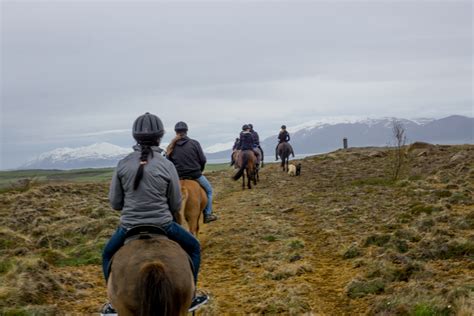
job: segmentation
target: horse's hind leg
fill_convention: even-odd
[[[245,171],[242,175],[242,190],[246,189],[245,188]]]
[[[250,169],[246,169],[247,175],[247,185],[248,189],[251,189],[251,185],[252,175],[251,171],[248,170]]]

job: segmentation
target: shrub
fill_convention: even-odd
[[[347,294],[351,299],[363,297],[369,294],[379,294],[385,291],[385,284],[382,279],[375,279],[373,280],[354,280],[348,285],[347,290]]]
[[[373,234],[375,235],[370,235],[370,236],[366,238],[364,245],[365,247],[372,245],[381,246],[379,247],[383,246],[389,242],[391,238],[391,235],[385,234]]]
[[[344,259],[350,259],[361,256],[362,255],[362,251],[360,249],[357,244],[352,244],[349,248],[344,251],[343,256]]]
[[[434,212],[438,212],[442,210],[442,208],[438,206],[429,205],[419,204],[414,204],[410,209],[410,210],[414,215],[418,215],[422,213],[431,214]]]

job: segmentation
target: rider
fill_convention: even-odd
[[[258,133],[253,129],[253,124],[248,124],[249,128],[250,126],[250,131],[252,135],[254,143],[254,152],[256,153],[258,161],[261,158],[262,161],[263,161],[263,150],[260,145]],[[263,167],[263,163],[262,162],[262,164]],[[261,155],[262,157],[259,156]]]
[[[109,275],[109,265],[114,254],[123,246],[127,231],[134,227],[142,225],[152,225],[160,227],[165,231],[168,238],[180,244],[190,257],[194,267],[194,280],[196,284],[201,260],[199,241],[185,229],[174,221],[181,206],[181,197],[178,174],[173,164],[164,158],[161,154],[162,150],[159,146],[161,139],[164,134],[164,127],[162,121],[156,116],[147,112],[136,119],[133,126],[133,136],[137,142],[133,152],[118,162],[111,182],[109,196],[110,204],[114,210],[121,211],[120,224],[115,232],[104,248],[102,256],[103,260],[102,265],[104,276],[107,283]],[[190,310],[195,309],[209,300],[207,295],[194,296]],[[116,315],[115,311],[109,302],[102,307],[101,315]]]
[[[278,143],[275,150],[276,154],[276,160],[278,160],[278,146],[282,143],[290,141],[290,136],[287,130],[285,125],[282,125],[278,137]]]
[[[252,135],[253,141],[254,143],[254,147],[258,147],[260,145],[259,142],[259,136],[257,132],[253,129],[253,124],[248,124],[249,128],[250,128],[250,132]]]
[[[231,162],[230,166],[233,166],[235,164],[234,157],[234,151],[238,150],[238,149],[240,145],[240,138],[236,138],[234,142],[233,148],[232,149],[231,158]]]
[[[246,150],[252,150],[253,152],[254,146],[254,139],[251,134],[249,125],[245,124],[242,128],[242,132],[240,133],[239,144],[238,149],[243,151]]]
[[[192,139],[187,136],[188,127],[185,122],[179,121],[175,126],[176,137],[171,142],[167,149],[167,157],[175,166],[180,179],[189,179],[196,180],[206,192],[208,201],[204,210],[204,223],[208,223],[217,220],[217,216],[212,213],[212,203],[213,195],[212,187],[208,180],[202,173],[206,163],[206,158],[198,141]]]

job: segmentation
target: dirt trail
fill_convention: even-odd
[[[271,165],[261,171],[261,181],[255,189],[242,191],[238,183],[229,179],[230,173],[221,173],[211,178],[217,190],[215,206],[219,220],[202,228],[199,238],[202,244],[203,259],[200,283],[200,287],[211,294],[212,300],[208,306],[202,309],[203,314],[286,313],[312,313],[318,315],[351,315],[363,313],[368,309],[364,300],[349,300],[345,292],[345,287],[356,274],[352,265],[341,258],[340,249],[335,249],[328,240],[334,237],[331,233],[317,228],[313,218],[307,214],[304,204],[298,202],[298,186],[304,185],[305,177],[290,178],[277,169],[277,165]]]
[[[279,170],[278,165],[269,165],[261,171],[261,181],[255,189],[242,191],[240,182],[231,181],[232,168],[207,174],[215,190],[215,210],[220,220],[201,227],[202,262],[199,288],[211,294],[211,302],[198,312],[202,315],[282,314],[341,315],[357,315],[369,313],[377,315],[438,314],[471,315],[474,308],[473,291],[474,199],[474,147],[470,145],[457,146],[436,146],[431,153],[411,154],[402,180],[389,179],[391,156],[385,149],[365,148],[338,151],[301,160],[303,167],[301,177],[291,177]],[[107,198],[108,182],[80,184],[48,184],[34,186],[25,191],[5,192],[0,198],[0,314],[71,315],[95,315],[106,300],[106,291],[99,263],[101,249],[116,228],[119,213],[110,211]]]

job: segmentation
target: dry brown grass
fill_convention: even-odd
[[[434,146],[424,155],[408,154],[406,167],[397,182],[390,179],[389,155],[383,149],[371,148],[340,151],[301,160],[304,171],[300,177],[290,177],[274,165],[267,165],[261,172],[261,181],[255,189],[243,191],[230,178],[232,170],[218,171],[208,175],[216,191],[215,208],[220,220],[204,226],[200,235],[203,258],[199,286],[212,295],[212,301],[199,311],[202,315],[234,314],[349,315],[366,314],[393,315],[471,315],[473,310],[474,272],[474,214],[472,193],[474,189],[474,146]],[[55,185],[34,185],[23,190],[0,193],[0,314],[19,315],[56,315],[65,313],[65,308],[78,314],[93,314],[107,298],[99,265],[102,246],[118,224],[118,214],[109,209],[107,198],[108,183],[62,184]]]

